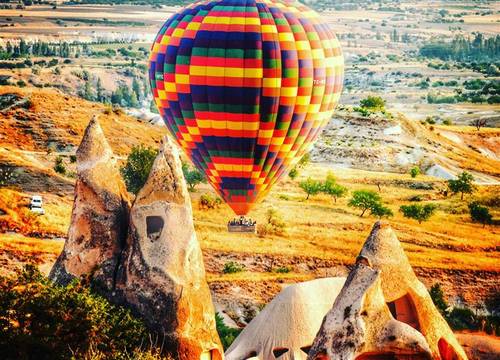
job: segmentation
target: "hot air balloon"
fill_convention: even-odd
[[[327,23],[315,12],[297,1],[277,0],[213,0],[195,3],[177,12],[164,23],[152,46],[149,65],[149,78],[156,104],[170,132],[198,169],[204,172],[208,181],[237,215],[244,215],[269,192],[272,186],[308,151],[330,118],[339,99],[343,80],[343,58],[338,40]]]

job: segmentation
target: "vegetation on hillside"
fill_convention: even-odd
[[[90,354],[98,353],[107,359],[118,359],[133,358],[143,352],[143,347],[150,345],[150,337],[143,323],[132,316],[128,310],[111,305],[108,301],[92,292],[89,286],[82,282],[75,281],[66,287],[54,285],[33,266],[29,265],[17,272],[16,277],[0,277],[0,345],[3,359],[30,359],[35,357],[39,359],[62,359],[85,358]]]
[[[420,55],[429,58],[438,58],[443,60],[470,61],[499,60],[500,52],[500,35],[490,37],[486,37],[484,34],[477,32],[472,39],[461,35],[456,35],[451,42],[435,41],[425,44],[419,50]]]
[[[429,293],[434,303],[453,330],[465,330],[482,331],[496,336],[500,336],[500,291],[497,289],[491,292],[485,302],[483,310],[488,311],[487,315],[482,314],[464,305],[451,307],[439,283],[436,283],[430,288]]]

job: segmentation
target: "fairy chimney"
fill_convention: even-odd
[[[305,360],[316,334],[320,327],[323,318],[331,307],[336,297],[344,285],[345,278],[323,278],[291,285],[282,290],[244,329],[235,340],[226,352],[226,360],[240,360],[255,357],[256,359]]]
[[[326,317],[307,358],[313,360],[334,359],[349,360],[408,359],[464,360],[466,356],[448,325],[434,305],[425,287],[417,278],[395,234],[388,224],[377,222],[374,226],[358,257],[356,265],[349,276],[343,289]]]
[[[112,159],[113,153],[104,135],[96,116],[94,116],[87,127],[80,145],[76,153],[77,159],[77,177],[75,187],[75,194],[68,237],[65,243],[64,248],[53,267],[49,276],[56,283],[65,285],[75,277],[90,276],[93,281],[109,291],[114,287],[114,275],[118,266],[119,256],[127,236],[128,218],[130,203],[129,197],[121,177]]]
[[[183,176],[181,164],[177,150],[167,137],[154,163],[146,183],[137,196],[130,213],[130,228],[126,249],[123,255],[123,266],[118,273],[117,290],[125,303],[144,318],[149,327],[164,336],[164,348],[177,360],[221,359],[223,352],[215,325],[215,314],[210,292],[205,279],[205,272],[201,250],[194,229],[190,199]]]

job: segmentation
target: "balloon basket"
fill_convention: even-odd
[[[229,221],[228,222],[227,229],[228,227],[228,232],[233,233],[256,233],[257,226],[256,225],[256,221],[252,220],[251,218],[247,218],[243,216],[238,217],[240,218],[236,218]]]

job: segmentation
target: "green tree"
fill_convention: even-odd
[[[104,93],[104,89],[102,85],[102,82],[100,78],[97,79],[96,88],[96,100],[99,102],[104,102],[105,98]]]
[[[144,185],[148,177],[155,159],[158,153],[155,149],[141,145],[133,147],[128,157],[125,165],[120,170],[121,173],[125,181],[128,191],[137,194]]]
[[[413,219],[417,220],[420,225],[423,221],[427,221],[434,213],[437,207],[433,204],[419,205],[421,204],[412,204],[410,205],[402,205],[399,210],[402,212],[404,217]]]
[[[492,216],[490,213],[488,208],[479,204],[477,201],[473,201],[475,202],[472,202],[468,205],[470,216],[473,222],[477,222],[483,224],[483,228],[487,224],[491,224],[492,222]]]
[[[336,179],[332,173],[329,173],[326,178],[325,182],[323,183],[322,192],[331,196],[334,198],[334,202],[336,203],[338,198],[342,197],[346,195],[348,191],[346,187],[341,185],[336,182]]]
[[[81,94],[81,96],[85,99],[91,101],[95,100],[95,95],[93,89],[92,84],[90,80],[87,81],[86,80]]]
[[[298,175],[298,171],[296,167],[292,168],[289,172],[288,175],[292,180],[296,180],[295,179]]]
[[[281,215],[277,210],[273,208],[269,208],[266,213],[266,222],[258,225],[257,229],[257,233],[259,237],[263,237],[267,235],[283,235],[286,231],[286,224]]]
[[[382,200],[379,194],[373,191],[369,190],[358,190],[353,192],[352,197],[347,205],[358,208],[362,211],[359,217],[363,217],[363,216],[367,210],[371,210],[372,212],[379,213],[380,209],[378,209],[382,204]]]
[[[473,183],[474,179],[473,175],[465,171],[458,175],[457,179],[452,179],[448,180],[448,186],[450,190],[455,194],[457,193],[461,193],[461,199],[462,201],[465,193],[470,194],[474,191]]]
[[[369,110],[374,111],[384,111],[385,109],[385,100],[378,96],[369,96],[366,98],[361,100],[360,102],[360,106]]]
[[[186,182],[188,186],[190,192],[194,191],[196,186],[201,183],[205,183],[206,179],[203,173],[197,169],[195,168],[191,168],[188,163],[183,163],[182,165],[182,169],[184,176]]]
[[[410,174],[412,178],[416,178],[417,176],[421,174],[421,171],[419,167],[417,166],[414,167],[410,169]]]
[[[231,328],[225,325],[222,316],[218,313],[216,313],[216,326],[221,342],[225,351],[229,348],[230,344],[231,345],[242,330],[241,329]]]
[[[444,293],[439,283],[436,283],[430,288],[429,293],[434,304],[444,317],[447,313],[447,310],[449,306],[445,298]]]
[[[299,187],[306,192],[307,195],[306,200],[308,200],[311,195],[315,195],[319,193],[322,189],[322,184],[320,181],[314,180],[311,178],[307,178],[306,180],[302,181],[299,183]]]
[[[159,113],[158,109],[154,100],[151,100],[150,105],[150,111],[153,113],[157,114]]]
[[[379,218],[388,217],[394,216],[392,210],[385,206],[381,204],[375,204],[370,210],[370,214]]]
[[[310,155],[311,154],[307,153],[303,155],[297,164],[298,169],[299,168],[303,168],[309,164],[311,159],[310,160]]]
[[[137,100],[141,100],[142,98],[142,90],[141,85],[137,79],[137,78],[134,77],[132,84],[132,89],[135,94],[136,94]]]

